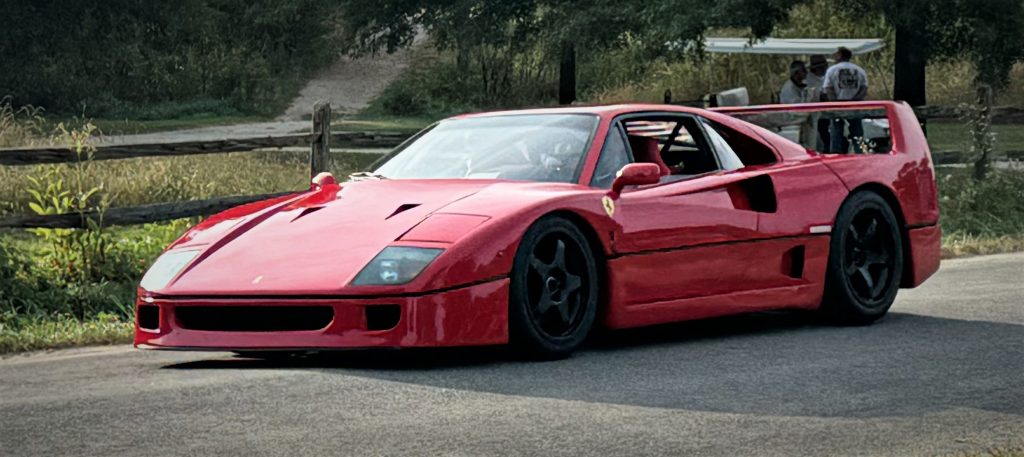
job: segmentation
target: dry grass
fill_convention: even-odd
[[[1024,251],[1024,235],[982,236],[963,233],[956,233],[943,236],[942,249],[942,258],[952,258],[994,254],[1000,253]]]
[[[30,106],[14,107],[10,101],[10,97],[2,97],[0,101],[0,147],[6,147],[30,145],[39,142],[45,136],[46,126],[46,121],[42,114],[42,109]]]
[[[101,186],[114,207],[202,199],[218,196],[254,194],[308,189],[308,153],[301,151],[266,151],[251,153],[237,153],[161,158],[143,158],[98,162],[90,178],[94,185]],[[28,202],[32,199],[26,189],[29,185],[28,177],[42,174],[43,167],[18,166],[14,167],[0,167],[0,214],[29,214]],[[361,170],[379,156],[373,154],[355,153],[336,153],[332,161],[332,171],[339,176]],[[45,166],[55,168],[60,176],[68,176],[72,170],[72,164]]]
[[[116,318],[105,316],[83,322],[69,317],[38,319],[23,322],[16,327],[0,324],[0,354],[78,346],[131,343],[133,334],[133,324]]]

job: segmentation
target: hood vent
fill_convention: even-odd
[[[314,207],[305,208],[301,213],[291,220],[291,222],[295,222],[296,220],[320,210],[324,208],[324,206],[318,206]]]
[[[389,219],[401,213],[406,211],[417,207],[422,204],[417,203],[415,204],[404,204],[400,205],[397,209],[384,219]]]

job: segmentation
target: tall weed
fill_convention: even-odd
[[[16,107],[12,104],[12,97],[8,95],[0,98],[0,147],[29,146],[39,142],[44,136],[46,122],[41,108],[28,105]]]

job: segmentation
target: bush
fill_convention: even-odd
[[[939,180],[941,221],[944,232],[952,235],[958,233],[980,236],[1024,235],[1024,172],[1017,170],[993,170],[985,180],[977,181],[972,178],[969,169],[957,169],[940,173]]]
[[[366,113],[382,115],[445,117],[454,114],[485,109],[511,108],[548,103],[557,96],[557,81],[549,56],[540,48],[513,53],[508,46],[479,47],[469,52],[461,66],[452,53],[421,49],[417,51],[409,68],[372,101]]]

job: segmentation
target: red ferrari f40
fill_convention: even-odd
[[[813,309],[839,324],[867,324],[886,314],[900,288],[917,287],[938,269],[940,250],[936,185],[929,148],[916,117],[907,105],[891,101],[707,109],[660,105],[627,105],[526,110],[465,115],[443,120],[416,134],[369,169],[338,184],[330,175],[316,179],[308,191],[243,206],[210,217],[180,237],[156,260],[139,286],[135,343],[140,348],[234,351],[259,355],[271,351],[313,351],[346,348],[511,345],[542,358],[570,355],[599,326],[618,329],[774,309]]]

